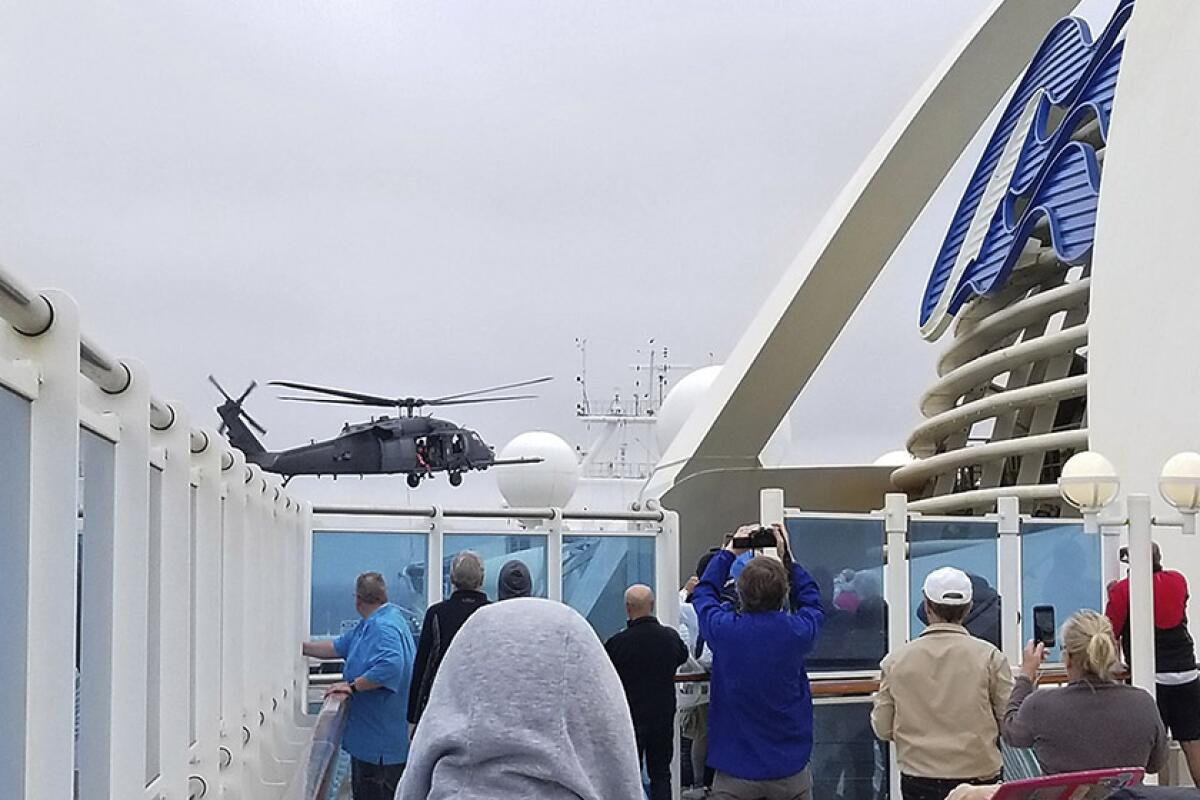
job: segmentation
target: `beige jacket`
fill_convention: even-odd
[[[961,625],[939,623],[928,626],[919,638],[891,652],[883,661],[880,688],[874,699],[871,723],[878,738],[894,742],[901,772],[910,776],[937,778],[988,778],[999,774],[1002,763],[998,744],[1000,727],[1014,683],[1010,668],[1000,651],[988,642],[971,637]]]

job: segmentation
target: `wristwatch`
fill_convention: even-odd
[[[354,681],[350,681],[349,684],[351,694],[356,694],[358,690]]]

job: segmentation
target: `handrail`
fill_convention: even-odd
[[[300,759],[296,770],[284,796],[284,800],[321,800],[325,797],[336,767],[343,732],[348,712],[348,705],[340,694],[326,696],[313,729],[313,734]]]
[[[373,516],[434,518],[440,513],[437,507],[413,507],[409,508],[374,506],[314,506],[313,515],[340,516]],[[509,508],[505,509],[441,509],[440,514],[443,518],[474,519],[530,519],[553,520],[558,511],[551,508]],[[605,512],[564,510],[560,512],[563,520],[574,521],[617,521],[662,522],[666,516],[662,510]]]
[[[54,309],[50,301],[43,295],[27,287],[17,278],[0,266],[0,318],[8,322],[13,328],[24,336],[37,337],[46,333],[54,325]],[[122,362],[106,353],[102,347],[89,337],[80,334],[80,372],[107,394],[120,394],[129,388],[132,378],[129,368]],[[153,430],[167,431],[176,422],[176,411],[170,404],[152,396],[150,400],[150,423]],[[193,452],[201,452],[209,445],[209,438],[202,430],[194,429],[190,431]]]

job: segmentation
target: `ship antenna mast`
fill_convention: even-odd
[[[587,389],[587,338],[576,337],[575,344],[580,353],[581,361],[581,369],[576,379],[580,388],[581,396],[580,402],[577,406],[577,415],[582,416],[588,416],[591,412]]]

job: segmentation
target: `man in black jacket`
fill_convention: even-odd
[[[627,629],[610,637],[605,647],[622,681],[630,708],[635,731],[639,762],[644,758],[651,785],[651,800],[669,800],[671,796],[671,765],[674,743],[674,720],[676,705],[674,678],[676,671],[687,659],[687,649],[679,635],[674,629],[661,625],[653,615],[654,597],[650,587],[638,584],[629,588],[625,595],[628,622]]]
[[[430,607],[425,616],[415,658],[414,669],[409,695],[407,717],[411,731],[419,721],[427,703],[433,682],[443,657],[457,632],[471,615],[489,602],[486,595],[480,590],[484,576],[483,562],[475,551],[466,550],[457,554],[452,560],[450,570],[450,581],[455,590],[449,598]]]

